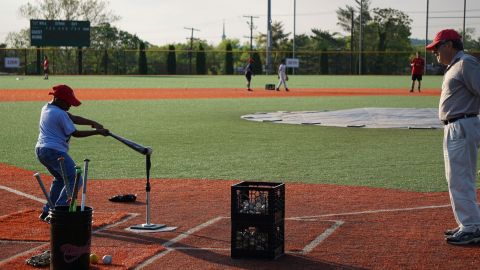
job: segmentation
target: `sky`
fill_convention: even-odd
[[[227,38],[238,39],[243,43],[249,43],[250,30],[247,21],[251,20],[243,16],[257,16],[253,20],[255,27],[253,34],[266,33],[267,29],[267,0],[242,0],[238,1],[228,0],[177,0],[173,1],[161,0],[109,0],[108,5],[113,13],[122,18],[113,25],[120,29],[136,35],[143,40],[155,45],[162,45],[174,43],[184,43],[191,35],[191,31],[184,28],[195,28],[194,37],[204,40],[213,45],[217,44],[221,41],[224,24]],[[293,34],[294,24],[293,7],[296,2],[296,22],[295,30],[296,34],[311,34],[311,28],[348,35],[337,24],[336,10],[350,6],[358,6],[354,0],[271,0],[272,11],[272,21],[278,21],[283,23],[285,32]],[[442,29],[451,28],[458,30],[463,29],[463,17],[464,1],[466,1],[466,27],[475,29],[474,38],[480,38],[480,0],[428,0],[430,13],[428,38],[433,39],[435,33]],[[412,38],[425,39],[426,29],[426,12],[427,0],[371,0],[370,10],[376,7],[383,8],[393,8],[405,12],[412,20]],[[7,34],[29,27],[29,21],[19,16],[18,10],[21,5],[29,2],[33,4],[39,0],[0,0],[2,11],[0,18],[0,43],[4,42]]]

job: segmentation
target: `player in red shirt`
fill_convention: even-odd
[[[424,70],[425,63],[424,59],[420,57],[420,53],[418,51],[415,58],[411,61],[412,73],[412,83],[410,92],[414,92],[415,80],[419,81],[418,82],[418,92],[420,92],[422,77]]]
[[[44,75],[44,79],[47,80],[48,80],[49,68],[49,63],[48,58],[45,54],[43,64]]]

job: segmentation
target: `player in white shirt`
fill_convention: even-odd
[[[286,91],[289,91],[286,81],[288,81],[288,75],[286,74],[286,70],[285,59],[282,59],[281,63],[278,69],[278,76],[279,82],[276,88],[276,91],[280,91],[280,86],[283,84],[285,88]]]

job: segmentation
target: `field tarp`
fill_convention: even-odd
[[[438,109],[434,108],[422,108],[418,109],[412,108],[355,108],[353,109],[330,111],[288,111],[266,112],[259,112],[241,116],[242,119],[261,122],[269,122],[291,124],[300,124],[326,126],[345,127],[382,128],[435,129],[444,127],[438,119]]]

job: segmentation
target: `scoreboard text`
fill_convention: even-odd
[[[30,20],[31,46],[61,46],[84,47],[90,47],[90,21],[73,21],[51,20]]]

